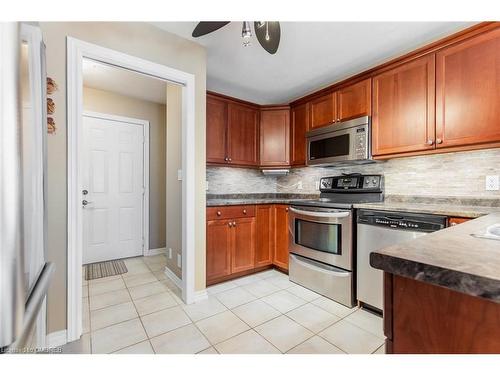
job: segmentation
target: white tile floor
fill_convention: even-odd
[[[185,305],[179,297],[181,291],[162,273],[166,263],[165,255],[125,259],[128,270],[127,274],[83,282],[83,335],[80,340],[63,346],[63,353],[114,353],[125,354],[142,353],[146,354],[159,353],[251,353],[255,354],[272,353],[317,354],[384,353],[384,339],[381,318],[366,311],[355,308],[350,309],[289,281],[288,276],[275,270],[270,270],[212,286],[207,289],[210,298],[191,305]]]

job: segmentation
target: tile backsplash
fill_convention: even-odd
[[[316,183],[321,177],[348,173],[383,174],[385,179],[385,189],[386,195],[442,196],[500,198],[500,191],[485,191],[485,176],[490,175],[500,175],[500,149],[483,150],[431,155],[394,159],[373,164],[344,167],[311,167],[291,169],[289,175],[277,177],[263,175],[259,170],[238,168],[207,167],[207,179],[209,186],[207,193],[214,194],[257,193],[319,193],[316,189]],[[299,182],[302,182],[302,190],[297,189]]]

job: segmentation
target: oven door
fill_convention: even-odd
[[[289,212],[289,252],[311,259],[341,268],[349,271],[353,269],[352,244],[352,210],[343,210],[313,207],[291,206]]]

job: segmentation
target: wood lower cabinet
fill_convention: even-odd
[[[256,235],[255,231],[256,221],[254,216],[250,218],[239,218],[234,220],[232,224],[232,241],[233,239],[232,250],[231,273],[236,273],[248,270],[253,269],[255,265],[255,253]]]
[[[276,243],[274,248],[274,252],[273,263],[279,267],[283,269],[288,270],[289,258],[289,250],[288,246],[289,242],[289,230],[288,226],[289,222],[288,217],[288,211],[289,209],[287,205],[275,205],[275,239]]]
[[[291,108],[290,144],[291,152],[291,165],[296,166],[302,166],[306,164],[306,158],[307,152],[306,147],[306,133],[309,129],[309,110],[310,106],[308,102]]]
[[[310,101],[310,130],[329,125],[335,122],[337,118],[337,112],[336,93],[330,93],[317,98]]]
[[[231,271],[232,243],[230,221],[231,220],[210,220],[207,222],[206,263],[206,274],[207,282],[230,275]]]
[[[353,85],[347,86],[338,90],[337,95],[337,121],[344,121],[363,116],[371,116],[371,79],[366,79]]]
[[[500,142],[500,28],[443,49],[436,54],[436,140],[437,148],[444,148],[452,146],[461,146],[487,143]]]
[[[461,293],[442,287],[384,272],[384,332],[387,338],[386,343],[387,354],[500,354],[500,304],[489,300]]]
[[[207,286],[274,265],[283,270],[288,270],[288,205],[247,205],[240,206],[208,207],[207,213],[206,279]],[[235,218],[227,218],[230,213],[234,214]]]
[[[373,79],[373,107],[372,130],[372,143],[373,155],[376,156],[406,152],[433,149],[435,136],[434,91],[435,84],[434,69],[434,60],[435,56],[431,54],[401,65],[377,75]]]
[[[275,222],[274,205],[256,205],[256,237],[255,260],[255,266],[258,267],[270,265],[273,263],[273,255],[275,243]]]
[[[228,158],[229,164],[239,165],[256,166],[259,164],[258,146],[258,124],[259,114],[258,110],[245,105],[233,103],[228,103]]]
[[[290,110],[288,106],[281,108],[270,108],[262,109],[260,113],[260,167],[286,167],[290,165]]]

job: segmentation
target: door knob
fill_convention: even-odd
[[[230,221],[228,224],[229,227],[232,227],[232,223]]]
[[[443,143],[442,139],[438,139],[440,138],[436,139],[436,143],[438,144],[442,144]]]
[[[89,194],[88,193],[88,190],[84,189],[83,191],[82,189],[82,194],[85,195]]]
[[[217,211],[216,215],[217,213],[217,216],[221,216],[221,211]]]
[[[233,160],[230,158],[228,158],[228,161],[231,162]]]
[[[230,158],[226,157],[223,159],[227,162],[229,159]]]
[[[236,227],[237,223],[236,225],[236,222],[233,222],[233,227]]]
[[[243,209],[243,214],[247,214],[247,210],[245,209]]]
[[[434,143],[434,141],[433,140],[429,140],[425,143],[427,143],[427,145],[433,145]]]
[[[82,205],[84,206],[88,206],[86,205],[93,203],[91,202],[86,200],[82,200]]]

